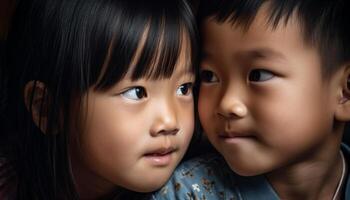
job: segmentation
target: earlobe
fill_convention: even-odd
[[[28,111],[31,113],[33,121],[38,128],[44,133],[46,133],[47,121],[47,101],[48,97],[47,90],[45,84],[39,81],[30,81],[25,85],[24,92],[24,99],[25,105]]]
[[[336,119],[340,121],[345,122],[350,121],[350,65],[347,65],[345,68],[341,81],[341,93],[339,98],[337,107],[336,112]]]

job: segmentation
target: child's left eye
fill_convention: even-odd
[[[256,69],[252,70],[249,74],[249,78],[248,76],[249,81],[254,82],[261,82],[266,81],[272,79],[275,75],[271,72],[267,70],[261,69]]]
[[[134,87],[127,90],[121,94],[123,97],[133,100],[139,100],[143,98],[147,97],[147,93],[145,89],[146,88],[141,87],[137,86],[139,87]]]
[[[189,82],[189,83],[182,84],[180,87],[179,86],[176,92],[177,95],[182,95],[187,96],[193,93],[192,92],[193,83]]]

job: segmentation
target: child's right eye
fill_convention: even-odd
[[[124,97],[132,100],[139,100],[148,96],[147,95],[145,88],[141,87],[134,87],[132,88],[131,88],[127,90],[120,94]]]
[[[271,72],[267,70],[261,69],[256,69],[252,70],[249,74],[249,78],[248,76],[249,81],[254,82],[260,82],[267,81],[273,78],[274,76],[275,75]]]
[[[192,94],[193,83],[192,82],[188,82],[188,83],[183,84],[177,89],[176,94],[184,96],[190,96],[188,95]]]
[[[202,70],[200,74],[200,78],[201,82],[210,83],[218,82],[219,81],[217,76],[216,76],[214,72],[207,70]]]

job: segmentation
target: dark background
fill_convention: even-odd
[[[6,74],[4,74],[4,61],[5,43],[8,31],[9,25],[10,27],[11,17],[12,16],[15,6],[15,0],[0,0],[0,120],[0,124],[2,124],[6,123],[6,116],[4,113],[4,109],[6,106],[6,94],[5,86]],[[350,126],[348,122],[344,135],[344,141],[348,144],[350,144]],[[4,133],[8,131],[9,130],[5,130],[4,126],[0,126],[0,133]]]

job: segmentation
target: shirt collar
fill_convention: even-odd
[[[264,176],[257,176],[247,177],[237,176],[233,178],[238,182],[239,182],[238,192],[240,196],[241,199],[248,200],[264,199],[273,200],[279,200],[278,196],[272,187]]]

